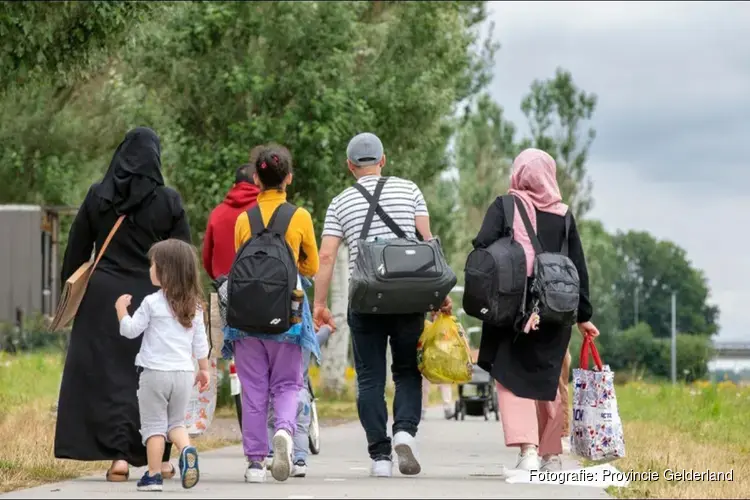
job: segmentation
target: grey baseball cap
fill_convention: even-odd
[[[377,136],[371,133],[361,133],[352,138],[349,143],[347,149],[347,156],[349,161],[353,164],[359,167],[369,166],[377,164],[382,158],[384,153],[382,142]]]

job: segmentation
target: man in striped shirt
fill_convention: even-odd
[[[371,476],[390,477],[392,473],[392,450],[397,452],[400,472],[407,475],[417,474],[422,470],[417,458],[415,437],[421,416],[422,394],[422,377],[418,369],[416,355],[417,343],[424,326],[424,314],[380,315],[364,314],[348,311],[348,323],[352,337],[358,388],[358,414],[368,440],[368,451],[372,461]],[[344,240],[349,250],[349,269],[351,273],[358,251],[357,244],[370,204],[356,188],[350,187],[333,199],[327,211],[320,249],[320,266],[315,283],[314,317],[316,325],[327,324],[335,329],[335,325],[327,305],[328,291],[340,242]],[[380,196],[379,204],[409,238],[415,238],[419,233],[425,241],[432,238],[427,207],[421,191],[412,181],[390,176]],[[383,146],[379,138],[372,133],[362,133],[352,139],[347,148],[347,167],[359,183],[372,195],[386,161]],[[389,339],[393,358],[392,373],[396,388],[393,421],[393,444],[387,433],[388,414],[384,396],[386,379],[386,350]],[[380,218],[374,216],[366,239],[391,239],[397,237]],[[448,297],[442,308],[449,312],[451,305]]]

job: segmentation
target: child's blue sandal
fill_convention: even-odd
[[[194,446],[188,446],[183,449],[180,455],[179,464],[181,475],[181,480],[183,488],[188,489],[194,487],[199,482],[200,476],[198,462],[198,453]]]

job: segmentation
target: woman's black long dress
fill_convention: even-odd
[[[546,401],[555,401],[562,364],[570,342],[571,328],[550,328],[542,322],[538,330],[527,334],[518,334],[511,328],[503,329],[483,322],[478,365],[487,371],[506,388],[518,397]],[[578,270],[580,281],[580,297],[577,322],[585,322],[591,319],[593,311],[589,296],[589,283],[587,267],[579,234],[573,218],[568,236],[569,247],[568,255]],[[536,210],[538,238],[546,251],[561,251],[565,232],[564,218],[558,215]],[[505,222],[502,200],[499,196],[487,211],[481,228],[472,245],[476,248],[485,248],[501,237]]]
[[[142,336],[132,340],[121,337],[114,305],[119,296],[127,293],[133,296],[130,312],[134,312],[145,296],[156,291],[150,280],[148,250],[154,243],[171,237],[191,242],[189,224],[179,196],[174,190],[164,186],[158,168],[158,139],[141,133],[140,140],[156,141],[157,152],[151,151],[152,159],[136,158],[137,154],[121,155],[132,166],[139,161],[152,163],[141,167],[134,178],[116,161],[120,148],[103,182],[92,185],[72,225],[63,263],[62,280],[66,279],[102,245],[120,213],[126,212],[127,216],[112,240],[93,274],[74,321],[60,391],[54,450],[56,458],[86,461],[111,460],[125,460],[133,466],[146,465],[146,453],[140,433],[140,421],[136,394],[138,381],[134,359],[140,348]],[[108,191],[106,183],[114,181],[127,196],[118,198]],[[153,176],[151,183],[145,175]]]

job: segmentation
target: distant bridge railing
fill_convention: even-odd
[[[735,357],[750,358],[750,342],[740,342],[722,341],[720,342],[714,342],[713,346],[716,352],[717,357]]]

